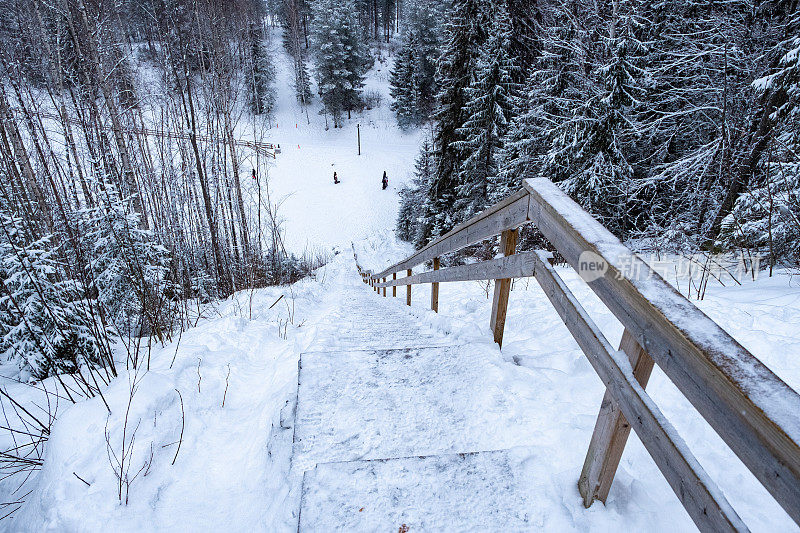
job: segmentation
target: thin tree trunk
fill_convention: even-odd
[[[221,293],[225,296],[229,295],[230,285],[225,273],[223,258],[219,242],[218,229],[212,206],[207,179],[197,142],[196,129],[196,121],[191,84],[188,73],[184,70],[184,79],[187,91],[185,104],[188,108],[187,125],[189,129],[189,137],[194,155],[198,179],[200,183],[206,217],[210,234],[212,250],[215,259],[218,281]]]
[[[132,202],[134,210],[139,216],[139,226],[146,229],[149,227],[141,196],[134,172],[126,141],[124,137],[119,112],[109,84],[109,76],[103,71],[98,52],[98,44],[89,25],[88,18],[83,0],[78,0],[78,5],[88,44],[90,58],[101,81],[100,86],[112,125],[112,130],[120,157],[128,194],[132,195]]]

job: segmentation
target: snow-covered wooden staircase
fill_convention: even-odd
[[[339,312],[329,318],[316,344],[320,351],[306,351],[300,358],[297,410],[294,439],[293,467],[304,471],[299,530],[310,531],[338,529],[396,531],[405,527],[415,530],[469,529],[524,529],[529,518],[523,513],[524,487],[515,483],[514,452],[496,451],[515,444],[501,428],[519,422],[497,375],[497,369],[482,350],[457,344],[421,324],[395,300],[377,300],[365,285],[357,284],[342,303]]]

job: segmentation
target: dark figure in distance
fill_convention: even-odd
[[[388,177],[386,173],[386,171],[384,171],[382,181],[382,188],[383,190],[387,189],[388,185]]]
[[[335,171],[333,175],[334,180],[334,184],[338,184],[341,182],[338,179],[337,174]]]

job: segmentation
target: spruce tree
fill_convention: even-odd
[[[414,85],[414,73],[417,43],[413,33],[409,32],[405,37],[404,43],[395,61],[394,67],[390,74],[390,93],[393,99],[391,109],[395,112],[398,123],[403,129],[418,124],[418,117],[416,93]]]
[[[753,187],[738,198],[730,214],[723,219],[718,244],[726,248],[752,248],[769,257],[770,266],[779,260],[787,259],[795,263],[800,260],[800,69],[800,11],[787,25],[787,38],[778,45],[775,52],[779,57],[776,71],[755,81],[754,86],[761,95],[769,91],[781,91],[785,96],[783,103],[771,116],[776,123],[776,140],[773,144],[770,159],[763,164],[766,177],[763,182]]]
[[[541,50],[541,40],[540,33],[543,20],[542,4],[541,0],[505,0],[505,6],[510,20],[511,30],[507,52],[515,61],[519,68],[519,76],[514,80],[520,83],[525,83],[530,75],[539,57]]]
[[[394,100],[393,104],[400,126],[404,128],[423,124],[431,118],[435,103],[436,85],[435,78],[436,70],[435,66],[441,44],[440,20],[442,12],[441,3],[430,0],[411,0],[404,5],[404,32],[403,45],[396,60],[391,81],[392,93]]]
[[[304,42],[304,35],[303,22],[308,15],[307,3],[302,0],[283,0],[280,7],[279,14],[284,27],[283,40],[284,47],[293,59],[294,77],[294,88],[297,101],[303,105],[309,104],[312,97],[310,79],[308,71],[308,52]]]
[[[405,25],[414,35],[415,41],[412,82],[415,98],[415,108],[418,118],[417,122],[421,124],[430,119],[434,111],[437,88],[436,79],[436,65],[441,52],[442,42],[442,20],[445,14],[443,3],[436,0],[411,0],[404,5],[405,15]]]
[[[463,139],[459,133],[467,118],[463,108],[468,100],[467,91],[480,54],[481,46],[486,42],[489,17],[486,4],[478,0],[457,0],[449,12],[444,32],[444,46],[439,60],[436,80],[438,88],[435,118],[437,122],[434,134],[434,146],[436,157],[436,171],[426,193],[426,199],[420,219],[423,231],[419,244],[424,244],[450,230],[455,224],[456,217],[453,209],[456,198],[459,174],[464,155],[456,143]]]
[[[249,99],[251,110],[254,114],[271,114],[275,105],[275,91],[274,87],[275,73],[270,51],[262,30],[258,23],[253,23],[250,30],[250,62],[251,74],[249,82],[250,94]]]
[[[175,288],[168,280],[169,253],[156,239],[152,231],[140,229],[138,222],[139,217],[130,207],[130,200],[122,200],[112,185],[107,183],[98,196],[98,205],[78,212],[78,225],[81,229],[81,236],[85,241],[84,247],[89,253],[89,266],[98,302],[116,327],[127,335],[155,334],[161,327],[162,300],[168,289],[174,294]]]
[[[363,105],[361,94],[365,75],[373,62],[359,27],[353,0],[319,0],[313,8],[312,34],[317,82],[320,96],[327,112],[331,114],[334,120],[334,126],[339,127],[342,113],[360,109]]]
[[[411,184],[400,191],[400,206],[396,228],[398,237],[402,240],[414,243],[415,246],[420,247],[425,234],[425,226],[419,222],[425,206],[426,194],[433,178],[435,166],[434,155],[431,141],[427,136],[423,141],[419,154],[416,160],[414,178]]]
[[[642,92],[639,82],[644,73],[636,64],[644,47],[631,33],[629,24],[625,24],[615,37],[607,39],[609,51],[605,63],[597,66],[594,76],[596,83],[590,96],[583,101],[569,101],[568,115],[560,117],[551,129],[552,144],[543,164],[542,173],[555,181],[583,207],[597,216],[612,230],[623,236],[629,228],[626,207],[632,189],[633,169],[628,160],[628,144],[636,134],[635,107]]]
[[[539,38],[540,53],[526,84],[526,108],[511,124],[498,157],[498,175],[493,184],[490,199],[497,202],[509,191],[517,188],[522,179],[539,175],[541,160],[550,148],[554,126],[568,122],[572,108],[583,100],[582,88],[588,86],[582,66],[584,60],[577,52],[578,48],[573,45],[584,37],[571,21],[567,14],[558,12]],[[545,172],[546,177],[553,178]]]
[[[522,103],[522,87],[517,81],[521,70],[509,53],[512,31],[510,19],[501,4],[495,8],[490,37],[482,49],[472,82],[465,92],[467,99],[464,109],[468,119],[456,132],[463,140],[452,143],[464,156],[459,173],[455,208],[459,222],[468,219],[489,205],[490,182],[494,184],[493,196],[503,196],[504,192],[496,190],[500,185],[498,179],[498,157],[511,122],[519,113]]]
[[[532,108],[517,116],[510,125],[497,156],[497,174],[489,183],[489,203],[495,203],[501,200],[511,192],[519,188],[521,181],[527,177],[534,175],[539,155],[544,144],[543,124],[540,119],[539,108]],[[531,93],[536,93],[537,89],[528,88],[526,92],[528,101],[532,100]]]
[[[742,52],[746,49],[755,50],[764,44],[746,41],[770,42],[771,26],[779,26],[767,17],[760,29],[743,31],[739,25],[760,10],[768,10],[771,2],[753,4],[745,0],[733,0],[724,3],[689,0],[655,0],[642,2],[640,8],[647,23],[640,28],[641,41],[647,43],[645,61],[649,75],[646,98],[639,115],[642,134],[637,146],[639,164],[632,160],[636,176],[634,195],[639,211],[647,213],[647,227],[684,245],[691,240],[697,246],[712,223],[727,182],[732,176],[736,149],[747,148],[748,142],[731,142],[741,135],[748,135],[739,128],[746,127],[746,110],[753,108],[744,101],[731,97],[734,93],[749,98],[751,76],[757,76],[759,60]]]
[[[25,230],[22,219],[5,208],[0,208],[0,272],[3,277],[3,286],[0,295],[0,349],[7,360],[16,362],[20,370],[20,377],[23,381],[43,379],[56,374],[77,372],[82,366],[99,364],[102,350],[92,332],[97,326],[82,296],[85,292],[77,281],[68,278],[51,234],[33,240]]]

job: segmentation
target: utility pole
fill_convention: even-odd
[[[360,157],[361,153],[361,149],[360,130],[360,124],[357,124],[357,129],[358,149],[358,154]]]

